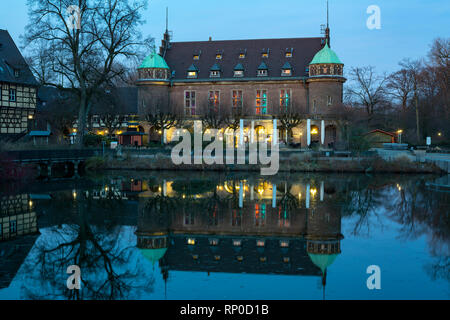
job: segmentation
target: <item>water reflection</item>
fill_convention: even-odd
[[[372,229],[392,223],[399,227],[397,237],[403,241],[412,241],[426,236],[430,256],[423,268],[427,278],[436,281],[449,281],[449,193],[432,192],[426,188],[424,179],[404,177],[390,177],[302,175],[273,177],[264,180],[259,176],[233,176],[161,173],[153,176],[141,177],[123,174],[105,177],[87,184],[51,186],[48,191],[43,184],[38,192],[1,196],[0,289],[7,288],[15,281],[21,284],[20,299],[128,299],[153,298],[156,278],[161,277],[166,287],[173,272],[189,272],[295,276],[316,278],[320,283],[322,298],[326,297],[328,272],[335,262],[345,258],[345,250],[340,250],[343,239],[342,221],[348,221],[348,236],[371,236]],[[69,265],[79,265],[82,271],[82,290],[68,290],[65,285],[67,277],[66,270]]]

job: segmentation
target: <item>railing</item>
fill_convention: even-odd
[[[78,150],[35,150],[13,151],[2,152],[0,159],[4,159],[9,161],[22,162],[51,161],[72,160],[84,160],[91,157],[98,156],[102,156],[102,149],[80,149]]]

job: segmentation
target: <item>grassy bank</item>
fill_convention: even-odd
[[[377,157],[367,158],[354,158],[350,159],[344,158],[314,158],[308,154],[297,154],[284,158],[280,159],[279,168],[279,172],[337,172],[342,173],[346,172],[351,173],[440,173],[441,169],[431,164],[414,162],[405,157],[400,157],[391,161],[387,161]],[[158,154],[153,158],[144,158],[130,157],[123,159],[104,159],[94,158],[87,161],[86,165],[87,171],[110,170],[135,170],[139,171],[152,170],[164,170],[217,171],[260,171],[261,165],[220,165],[216,164],[212,165],[175,165],[168,156]]]

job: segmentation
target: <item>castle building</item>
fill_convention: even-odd
[[[0,29],[0,138],[10,138],[19,137],[26,134],[29,130],[29,125],[33,119],[35,114],[37,99],[37,90],[38,84],[26,62],[15,44],[8,31]]]
[[[158,112],[168,112],[176,114],[188,120],[199,120],[206,115],[244,120],[245,132],[262,130],[270,136],[287,141],[289,132],[289,141],[305,147],[312,145],[318,145],[324,148],[332,148],[341,139],[339,127],[341,118],[336,111],[343,100],[343,85],[346,80],[343,76],[344,65],[330,46],[330,30],[327,26],[324,37],[244,40],[205,41],[187,42],[172,42],[168,30],[164,35],[159,53],[153,52],[146,58],[138,69],[138,109],[141,116]],[[299,116],[304,120],[299,125],[291,130],[284,130],[279,120],[277,127],[278,133],[273,134],[274,120],[293,114]],[[167,131],[167,141],[171,139],[172,130]]]

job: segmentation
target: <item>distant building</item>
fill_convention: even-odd
[[[103,96],[94,100],[88,118],[88,129],[91,133],[101,135],[107,135],[118,139],[120,135],[128,131],[144,131],[137,121],[138,117],[137,102],[137,87],[118,87],[105,92]],[[78,131],[77,120],[78,115],[77,112],[76,99],[70,99],[71,94],[67,92],[63,92],[53,87],[44,86],[39,88],[38,95],[37,113],[32,126],[35,131],[50,131],[54,134],[69,136],[74,137]],[[51,123],[57,123],[59,128],[55,128]]]
[[[376,129],[366,134],[365,137],[369,140],[371,147],[376,148],[383,148],[384,143],[395,143],[396,141],[396,134],[392,133],[393,132],[388,132],[378,129]]]
[[[37,100],[37,90],[38,84],[29,67],[15,44],[8,31],[0,29],[0,138],[10,138],[14,139],[26,134],[29,130],[29,123],[34,118]]]
[[[205,114],[243,119],[246,131],[263,129],[271,139],[273,135],[273,120],[286,113],[299,113],[305,121],[293,130],[290,140],[304,147],[313,144],[318,144],[324,147],[333,147],[341,138],[338,128],[342,116],[335,111],[343,101],[343,85],[346,80],[343,75],[344,65],[330,46],[330,31],[327,27],[324,37],[304,38],[241,40],[181,42],[172,42],[169,32],[165,33],[159,53],[153,52],[144,60],[138,69],[139,105],[139,113],[143,115],[160,111],[175,113],[189,120],[201,119]],[[278,123],[278,139],[285,140],[287,134]],[[166,132],[169,141],[174,130]],[[149,124],[145,129],[150,131]]]

